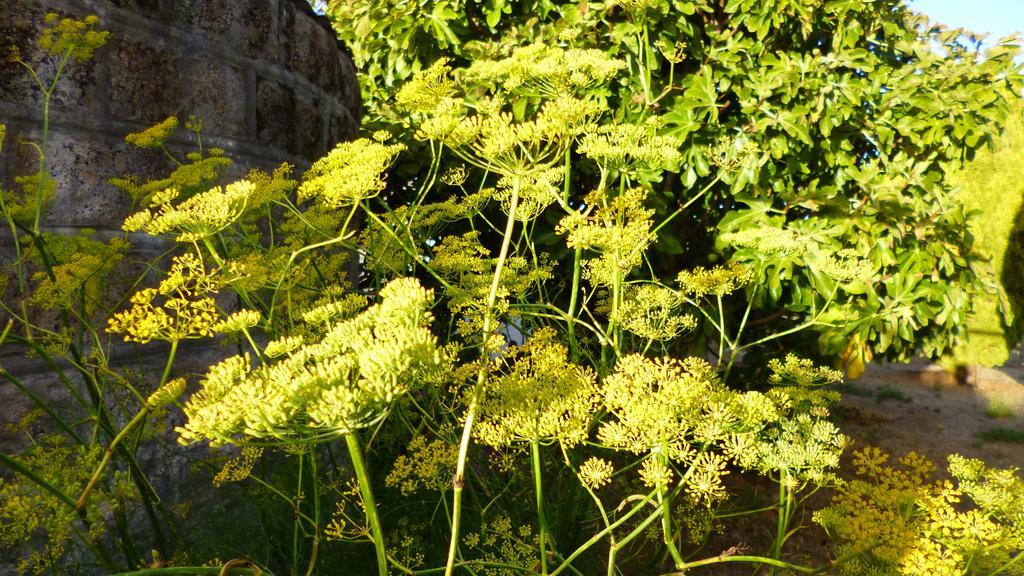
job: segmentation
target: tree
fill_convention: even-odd
[[[329,3],[337,28],[362,68],[367,105],[382,124],[406,122],[388,93],[442,56],[460,63],[501,54],[536,41],[576,48],[595,48],[627,62],[630,70],[606,95],[620,123],[657,126],[658,134],[678,139],[679,169],[641,177],[657,185],[648,201],[660,218],[683,210],[659,231],[657,268],[664,273],[730,260],[753,269],[755,280],[737,302],[726,302],[726,317],[745,327],[747,342],[786,332],[775,341],[840,358],[853,376],[875,355],[902,361],[916,354],[936,357],[962,340],[972,298],[981,289],[972,263],[977,259],[965,211],[949,188],[948,170],[994,140],[1022,84],[1014,39],[1004,39],[985,52],[969,32],[932,25],[899,0],[864,3],[845,0],[648,0],[605,2],[522,2],[455,0],[426,4],[340,0]],[[582,193],[595,186],[596,173],[576,173],[571,188]],[[797,327],[812,327],[816,343]],[[745,347],[737,338],[730,351]]]

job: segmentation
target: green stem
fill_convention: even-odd
[[[786,487],[787,474],[784,469],[780,474],[779,483],[779,491],[778,514],[777,526],[775,539],[772,546],[772,558],[776,560],[780,560],[782,547],[789,521],[789,493]],[[778,573],[778,566],[772,566],[770,573],[771,576],[776,576]]]
[[[613,530],[626,522],[640,511],[652,500],[656,497],[656,492],[652,492],[626,514],[593,536],[586,542],[579,546],[574,552],[570,554],[558,568],[551,572],[550,576],[556,576],[570,567],[572,562],[590,548],[598,543],[606,537],[612,535]],[[652,514],[652,518],[656,518],[656,514]],[[613,541],[612,545],[613,549],[616,545]]]
[[[672,510],[672,496],[665,485],[658,488],[658,500],[660,504],[663,541],[673,559],[675,566],[680,567],[684,561],[674,541],[674,531],[671,518]],[[662,446],[661,451],[653,456],[659,459],[664,466],[668,467],[668,459],[665,453],[666,446]]]
[[[37,186],[37,197],[32,232],[38,234],[40,226],[45,188],[45,178],[47,166],[49,119],[49,111],[52,98],[64,69],[71,57],[74,47],[69,47],[65,51],[57,68],[49,87],[43,93],[43,114],[42,141],[40,147],[39,179]]]
[[[296,483],[296,495],[293,501],[294,512],[291,557],[291,574],[298,574],[299,550],[301,526],[300,521],[302,513],[301,508],[301,504],[303,493],[304,459],[304,452],[298,453],[298,469]]]
[[[727,382],[732,368],[739,352],[741,350],[740,345],[741,339],[747,323],[752,307],[757,295],[758,286],[755,285],[747,301],[747,305],[743,316],[735,336],[730,343],[730,356],[729,361],[723,375],[723,381]],[[762,267],[760,267],[755,277],[761,278]]]
[[[307,567],[306,576],[311,576],[317,567],[317,561],[320,539],[320,491],[316,450],[314,445],[310,450],[310,480],[312,489],[313,511],[313,539],[309,562]]]
[[[831,563],[818,568],[811,568],[765,557],[736,555],[728,556],[724,555],[685,563],[678,567],[678,572],[666,576],[682,576],[692,568],[709,565],[728,562],[743,562],[763,564],[796,572],[813,575],[823,573],[832,567]]]
[[[607,576],[614,576],[616,564],[615,559],[619,550],[645,531],[662,513],[660,508],[650,515],[642,522],[629,534],[624,538],[610,547],[609,556],[608,567]]]
[[[377,558],[378,572],[379,576],[388,576],[388,564],[382,527],[373,494],[371,480],[364,460],[360,443],[356,433],[352,432],[345,435],[346,442],[357,478],[364,503],[367,518],[370,524],[371,534],[374,544]]]
[[[465,471],[472,431],[479,405],[484,383],[488,373],[488,366],[485,361],[478,372],[477,380],[472,391],[461,438],[459,452],[453,484],[452,531],[444,576],[452,576],[458,550],[458,543],[460,530]],[[487,301],[482,332],[482,354],[486,355],[486,346],[495,320],[494,310],[503,269],[509,250],[514,228],[516,212],[519,200],[520,180],[516,178],[513,185],[507,222]]]
[[[91,491],[99,480],[103,471],[113,455],[116,448],[133,428],[145,419],[149,412],[150,408],[144,405],[130,422],[126,424],[113,439],[106,449],[102,458],[85,488],[79,497],[75,505],[76,509],[82,509],[86,504]],[[162,376],[157,388],[162,387],[168,380],[176,355],[179,342],[174,340],[171,346]]]
[[[720,295],[716,295],[716,299],[719,321],[719,342],[717,356],[716,368],[720,368],[722,362],[725,343],[725,332],[724,313],[722,299]]]
[[[578,298],[580,290],[582,247],[577,246],[574,251],[573,274],[572,284],[569,307],[567,314],[567,318],[568,322],[567,327],[570,346],[574,362],[578,360],[578,345],[575,334],[575,323],[576,308],[578,304]]]
[[[43,116],[42,139],[40,157],[37,189],[36,194],[36,203],[34,215],[32,231],[38,233],[40,225],[43,203],[45,192],[45,175],[47,167],[48,139],[49,111],[51,95],[48,93],[44,95],[43,110]]]
[[[271,572],[256,568],[234,567],[182,566],[180,567],[150,568],[129,572],[125,572],[108,575],[112,576],[203,576],[207,575],[214,576],[274,576]]]
[[[534,478],[536,505],[539,524],[539,537],[540,559],[541,572],[543,576],[548,576],[546,541],[549,532],[546,519],[543,502],[542,476],[542,472],[539,443],[536,439],[530,442],[532,470]]]
[[[94,472],[88,483],[79,497],[75,504],[75,509],[83,509],[87,502],[90,493],[97,483],[110,460],[117,446],[135,426],[145,418],[149,412],[149,407],[143,407],[136,415],[114,438],[105,451],[103,457]]]

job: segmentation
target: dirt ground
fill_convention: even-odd
[[[846,382],[842,388],[843,398],[840,406],[835,407],[841,431],[853,438],[855,449],[870,445],[878,446],[895,455],[914,450],[928,457],[942,470],[949,454],[956,453],[981,459],[991,466],[1024,468],[1024,368],[975,370],[968,375],[969,384],[965,384],[935,365],[919,363],[908,365],[873,365],[858,380]],[[832,554],[827,535],[810,519],[810,511],[826,506],[832,494],[824,489],[812,497],[803,513],[794,523],[803,526],[786,544],[786,558],[808,566],[823,566]],[[768,549],[776,519],[773,511],[733,519],[724,532],[716,534],[699,554],[706,556],[738,546],[756,553]],[[774,484],[758,478],[746,478],[731,485],[735,507],[748,509],[770,506],[774,503]],[[707,566],[693,573],[712,576],[762,576],[768,573],[767,568],[754,569],[747,564]],[[997,427],[1020,432],[1019,442],[984,439],[985,432]],[[843,467],[849,467],[849,449]]]
[[[856,440],[855,446],[876,445],[896,454],[912,450],[928,456],[941,468],[949,454],[956,453],[981,459],[991,466],[1024,468],[1024,368],[976,369],[967,376],[968,384],[963,384],[936,365],[915,364],[907,366],[871,366],[860,379],[844,384],[840,428]],[[998,440],[987,435],[1002,436]],[[1001,434],[992,429],[1004,429]]]

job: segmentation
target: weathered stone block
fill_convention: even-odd
[[[184,98],[186,93],[182,67],[182,55],[166,42],[141,42],[125,35],[113,35],[105,60],[109,76],[110,112],[117,120],[153,123],[171,115],[187,113],[191,106]]]
[[[192,94],[192,107],[189,113],[195,115],[203,120],[205,129],[210,133],[235,138],[243,138],[246,134],[246,92],[244,73],[236,67],[213,61],[194,60],[186,67],[188,80]]]
[[[258,139],[260,143],[284,149],[295,150],[295,90],[274,80],[258,77],[256,93],[256,115]]]
[[[277,21],[278,15],[277,0],[254,0],[249,3],[244,19],[245,25],[246,52],[250,57],[274,63],[280,63],[280,52],[278,48],[278,30]]]
[[[236,48],[242,48],[244,44],[242,31],[244,27],[243,19],[247,2],[243,0],[177,0],[174,4],[174,19],[183,29],[200,31],[208,33],[210,37],[220,43],[225,43]]]

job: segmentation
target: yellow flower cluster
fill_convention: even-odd
[[[406,147],[400,144],[389,144],[365,138],[338,144],[330,153],[314,163],[306,173],[303,182],[298,189],[298,196],[300,201],[316,198],[329,208],[338,208],[357,204],[380,193],[385,188],[384,173],[398,155]]]
[[[123,238],[112,238],[105,242],[92,239],[93,231],[83,228],[78,234],[72,235],[43,233],[42,237],[47,251],[46,262],[37,250],[30,251],[28,255],[42,266],[49,266],[49,273],[39,271],[32,276],[37,286],[28,301],[45,309],[55,310],[67,307],[76,307],[84,303],[84,310],[88,315],[100,308],[103,301],[108,280],[127,252],[128,244]]]
[[[251,310],[241,310],[231,314],[213,327],[214,331],[222,333],[234,333],[244,331],[255,326],[260,322],[262,317],[259,311]]]
[[[400,107],[419,117],[417,138],[442,142],[469,164],[503,176],[520,177],[550,169],[562,158],[575,139],[589,130],[594,119],[606,111],[606,105],[594,97],[626,64],[608,57],[599,50],[564,49],[537,44],[513,50],[509,56],[497,59],[479,58],[454,78],[448,60],[442,59],[415,75],[398,93],[397,100]]]
[[[603,381],[604,407],[612,418],[600,427],[597,437],[605,446],[638,454],[650,454],[650,461],[643,473],[646,484],[666,479],[657,466],[677,462],[693,467],[687,478],[686,490],[692,502],[707,505],[725,496],[721,477],[727,473],[726,462],[762,472],[784,472],[792,478],[820,483],[829,481],[847,441],[827,419],[828,396],[815,391],[792,394],[786,389],[773,389],[767,393],[733,391],[723,385],[710,365],[702,359],[651,359],[632,354],[621,359],[614,372]],[[803,395],[817,393],[813,411]]]
[[[963,457],[959,455],[951,455],[948,462],[948,470],[958,481],[962,490],[986,513],[1009,523],[1020,530],[1024,530],[1024,480],[1016,469],[997,469],[987,468],[982,461]]]
[[[501,202],[502,207],[506,214],[510,213],[510,205],[513,188],[517,188],[519,201],[515,215],[516,219],[523,222],[531,221],[541,214],[545,208],[558,200],[560,193],[559,185],[564,177],[564,168],[552,168],[547,170],[540,171],[517,177],[504,176],[500,179],[494,192],[494,197]]]
[[[609,483],[614,473],[614,469],[611,463],[604,459],[596,457],[592,457],[580,464],[579,477],[583,484],[592,489],[597,489]]]
[[[813,519],[825,528],[836,543],[839,555],[853,555],[852,560],[839,566],[840,574],[877,574],[883,576],[904,576],[984,574],[1024,574],[1024,568],[1019,561],[1024,545],[1024,485],[1016,469],[987,469],[981,461],[950,456],[948,471],[954,480],[930,480],[935,465],[914,452],[899,458],[898,465],[888,465],[889,456],[875,447],[853,453],[858,476],[840,487],[830,506],[816,513]]]
[[[581,367],[568,362],[568,348],[557,342],[554,329],[546,327],[536,330],[524,345],[512,348],[506,352],[504,360],[507,368],[492,376],[485,386],[480,411],[480,420],[473,430],[482,443],[502,448],[516,442],[525,442],[557,440],[568,446],[576,445],[586,439],[591,419],[598,405],[598,398],[595,373],[588,368]]]
[[[234,356],[212,367],[201,382],[201,388],[186,404],[187,423],[178,429],[182,443],[208,439],[214,444],[232,443],[239,434],[283,442],[312,442],[368,426],[380,418],[392,402],[414,385],[420,372],[431,369],[439,363],[439,352],[430,329],[432,294],[411,277],[392,281],[380,291],[380,301],[352,318],[329,321],[319,341],[307,341],[280,359],[251,370],[248,357]]]
[[[682,301],[675,291],[662,286],[651,284],[643,284],[638,286],[629,286],[615,319],[619,322],[623,329],[643,338],[660,341],[674,338],[684,332],[697,328],[697,319],[691,315],[679,313]]]
[[[768,382],[774,386],[786,384],[793,384],[799,386],[819,386],[838,383],[842,381],[844,375],[841,371],[816,365],[811,360],[801,358],[789,352],[783,360],[771,359],[767,365],[772,373]]]
[[[179,126],[179,120],[176,116],[171,116],[166,119],[140,132],[126,135],[125,142],[140,148],[153,149],[162,147],[168,139],[172,136]]]
[[[664,461],[662,458],[653,457],[644,460],[640,467],[639,474],[642,483],[649,488],[664,488],[672,484],[673,480],[673,472]]]
[[[17,188],[11,190],[0,188],[0,195],[7,212],[14,221],[30,221],[34,216],[37,203],[41,201],[38,196],[40,185],[40,172],[28,175],[22,175],[13,177]],[[41,202],[44,207],[48,205],[56,191],[56,180],[48,175],[43,175]]]
[[[753,272],[739,263],[731,263],[727,266],[719,266],[709,269],[702,267],[698,267],[692,270],[683,270],[677,277],[677,281],[683,294],[698,300],[708,295],[721,296],[731,293],[749,283],[753,280]]]
[[[395,460],[391,471],[386,478],[386,486],[399,487],[403,495],[409,495],[421,489],[436,491],[443,491],[451,486],[451,481],[458,454],[458,447],[438,439],[430,440],[419,434],[410,443],[406,454],[399,455]]]
[[[303,345],[305,341],[303,336],[286,336],[270,341],[266,346],[264,350],[264,355],[271,358],[275,358],[289,353],[297,349]]]
[[[647,193],[642,189],[631,189],[609,199],[605,198],[603,192],[591,194],[586,201],[596,207],[589,215],[574,213],[562,219],[556,231],[567,236],[567,245],[571,248],[577,247],[598,252],[601,256],[585,261],[584,275],[592,284],[600,286],[612,286],[617,278],[623,278],[641,263],[644,254],[652,239],[649,232],[654,211],[643,207]]]
[[[691,502],[709,507],[716,502],[726,497],[726,490],[723,481],[723,477],[728,474],[727,465],[727,460],[719,454],[714,452],[702,452],[696,456],[691,464],[692,471],[686,480],[685,491],[690,498]]]
[[[334,540],[357,540],[367,538],[370,533],[370,529],[367,525],[365,504],[356,479],[351,477],[341,488],[335,511],[324,530],[325,537]],[[357,508],[356,515],[349,512],[350,508]]]
[[[242,253],[234,257],[225,259],[220,270],[220,285],[239,291],[254,292],[264,287],[275,286],[281,277],[281,271],[288,261],[289,255],[280,250],[270,250],[264,251],[260,250]],[[286,282],[294,277],[286,276]]]
[[[177,378],[171,380],[160,387],[147,397],[146,402],[146,406],[152,409],[157,409],[171,404],[177,400],[184,392],[186,387],[186,380],[183,378]]]
[[[866,283],[874,276],[875,268],[871,261],[860,257],[855,251],[847,249],[826,253],[816,249],[810,249],[807,260],[809,266],[820,271],[837,282],[844,283],[857,282]]]
[[[327,324],[328,322],[346,320],[355,315],[367,305],[367,298],[359,294],[346,294],[337,299],[327,296],[319,299],[313,303],[313,307],[302,313],[302,321],[314,326]]]
[[[463,82],[469,85],[484,85],[499,90],[525,96],[552,98],[569,95],[583,95],[602,88],[626,67],[626,63],[609,57],[603,51],[596,49],[567,49],[539,42],[514,49],[509,57],[496,60],[478,58],[464,71]]]
[[[807,251],[808,245],[793,230],[765,225],[760,227],[743,229],[737,232],[727,232],[720,235],[720,240],[727,245],[740,249],[748,249],[759,255],[767,256],[788,255],[802,255]]]
[[[495,260],[480,242],[478,232],[473,231],[459,236],[446,236],[435,248],[430,263],[432,269],[452,284],[447,291],[449,309],[456,315],[465,315],[465,322],[475,326],[481,324],[493,274]],[[499,317],[508,311],[508,299],[512,294],[523,299],[536,284],[551,278],[551,265],[543,258],[537,263],[532,263],[520,255],[508,258],[498,287],[495,314]]]
[[[575,139],[589,128],[594,118],[604,111],[604,106],[596,101],[567,97],[545,101],[530,119],[519,120],[510,112],[504,111],[505,102],[499,98],[475,105],[475,113],[467,116],[467,105],[461,101],[445,101],[442,108],[421,123],[417,137],[443,142],[465,161],[475,166],[506,176],[522,176],[533,172],[547,170],[563,158],[565,151]]]
[[[215,292],[212,276],[194,254],[189,253],[174,258],[170,269],[157,288],[147,288],[138,291],[131,296],[132,308],[113,315],[108,322],[108,332],[125,334],[125,340],[144,344],[154,339],[175,342],[186,339],[211,336],[221,318],[214,299],[209,295]]]
[[[226,461],[221,469],[214,477],[212,481],[214,486],[219,487],[227,483],[242,481],[250,476],[253,468],[263,453],[263,448],[247,446],[242,448],[239,455]]]
[[[223,187],[217,186],[188,198],[176,206],[171,206],[170,201],[177,196],[176,190],[154,196],[153,201],[157,206],[155,211],[147,208],[128,217],[121,228],[128,232],[136,232],[141,230],[153,235],[173,234],[178,242],[194,242],[208,238],[222,231],[237,221],[245,211],[250,197],[255,190],[255,184],[246,180],[242,180]]]
[[[681,158],[679,150],[681,143],[677,137],[657,135],[657,125],[651,122],[644,124],[604,124],[581,138],[579,151],[596,162],[604,170],[611,170],[629,174],[642,174],[647,172],[669,170],[677,168]]]
[[[94,15],[90,15],[80,20],[69,18],[61,18],[57,13],[48,13],[44,20],[45,25],[38,40],[38,46],[52,56],[62,56],[66,54],[80,61],[86,61],[90,59],[95,51],[106,44],[111,32],[94,29],[99,22],[99,18]]]
[[[84,536],[96,539],[102,538],[106,527],[112,525],[111,514],[135,493],[127,474],[114,474],[112,482],[96,484],[85,507],[79,513],[36,482],[20,474],[0,476],[0,548],[5,551],[4,560],[15,566],[19,574],[44,574],[52,572],[54,565],[76,548],[70,545],[75,538]],[[78,494],[87,483],[100,456],[100,449],[68,444],[62,437],[51,435],[40,439],[36,444],[18,454],[18,460],[40,480],[63,494]],[[83,525],[82,518],[90,530],[80,532],[75,528]]]
[[[693,356],[684,360],[666,359],[653,360],[636,354],[621,358],[614,373],[604,379],[602,388],[605,407],[613,418],[600,427],[598,437],[604,445],[638,454],[644,454],[654,450],[661,450],[672,460],[684,461],[690,459],[692,451],[690,443],[694,429],[704,419],[705,409],[709,401],[727,392],[709,363]]]
[[[809,481],[821,486],[833,480],[833,472],[839,465],[840,457],[849,441],[834,424],[824,419],[828,413],[812,414],[780,409],[776,418],[766,422],[754,432],[736,433],[728,437],[724,443],[724,453],[741,467],[762,472],[783,472],[794,480]]]
[[[109,183],[120,189],[142,205],[152,208],[165,204],[179,195],[185,197],[203,192],[211,188],[221,175],[222,169],[233,164],[231,160],[223,156],[223,149],[209,148],[205,156],[198,153],[191,153],[186,156],[187,162],[180,164],[167,178],[160,178],[143,182],[137,177],[130,175],[109,180]],[[179,194],[168,192],[169,188],[178,190]],[[248,205],[253,206],[251,200]]]
[[[519,576],[528,571],[536,563],[537,549],[537,537],[529,525],[515,527],[508,516],[502,515],[488,521],[482,521],[479,532],[469,532],[463,540],[467,547],[475,550],[483,561],[492,563],[492,565],[473,569],[482,576]]]
[[[428,113],[434,111],[444,99],[452,96],[456,90],[455,82],[450,76],[451,69],[449,59],[443,57],[438,59],[429,67],[418,73],[410,80],[403,85],[396,95],[396,102],[400,108],[413,113]]]

